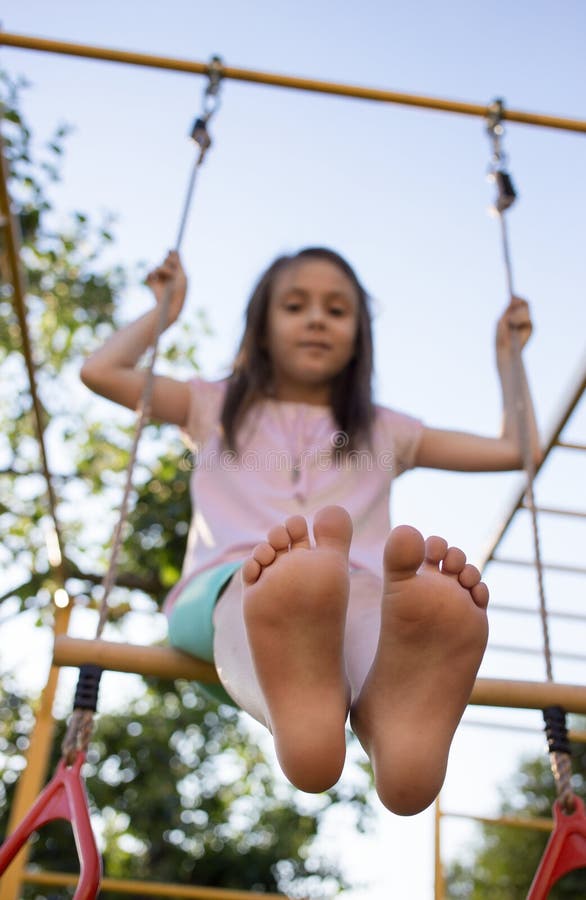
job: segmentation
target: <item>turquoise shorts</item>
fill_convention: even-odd
[[[170,613],[168,627],[169,642],[174,647],[210,663],[214,663],[213,648],[214,635],[213,618],[214,608],[221,593],[233,575],[242,565],[241,561],[219,564],[195,576],[188,581],[177,597]],[[205,684],[200,687],[216,700],[237,706],[221,685],[213,684]]]

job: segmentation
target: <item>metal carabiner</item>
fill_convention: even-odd
[[[223,73],[223,63],[221,57],[216,55],[211,58],[208,68],[208,83],[204,91],[202,119],[203,117],[207,122],[217,110],[220,104],[220,95],[219,95]]]
[[[515,203],[517,195],[510,175],[505,167],[506,157],[502,147],[502,139],[504,132],[503,120],[504,116],[504,103],[501,98],[497,98],[488,106],[487,119],[487,131],[492,143],[493,152],[488,172],[488,178],[496,184],[497,196],[494,207],[499,214],[503,212]]]
[[[217,110],[220,104],[219,93],[223,69],[223,65],[220,56],[213,56],[208,67],[208,82],[204,91],[202,112],[195,120],[190,135],[193,141],[199,146],[200,150],[198,165],[202,163],[205,155],[212,142],[207,126],[209,120]]]
[[[502,150],[501,141],[504,131],[503,121],[504,115],[504,101],[500,98],[495,98],[488,108],[486,119],[487,123],[487,131],[493,143],[493,162],[498,164],[504,160],[504,155]]]

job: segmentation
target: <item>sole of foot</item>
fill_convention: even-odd
[[[408,526],[400,526],[392,531],[385,548],[380,638],[374,660],[351,714],[351,724],[371,759],[378,794],[384,805],[397,814],[412,815],[425,809],[436,797],[444,780],[451,740],[469,699],[488,639],[487,605],[488,590],[475,567],[467,564],[465,554],[439,537],[424,538],[417,530]]]
[[[264,698],[278,758],[285,775],[299,789],[310,792],[320,792],[329,788],[339,779],[345,760],[345,724],[348,711],[349,691],[344,664],[344,632],[349,591],[348,556],[352,532],[351,518],[343,508],[332,506],[318,511],[313,522],[315,546],[311,544],[306,519],[296,515],[270,531],[265,542],[258,545],[243,566],[243,613],[255,669]]]

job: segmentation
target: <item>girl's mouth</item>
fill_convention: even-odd
[[[329,344],[323,342],[311,341],[303,342],[299,344],[300,348],[305,349],[312,349],[328,351],[330,348]]]

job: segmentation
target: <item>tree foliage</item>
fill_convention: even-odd
[[[1,77],[3,109],[3,135],[10,174],[10,188],[22,233],[22,255],[27,281],[27,327],[33,349],[37,386],[44,414],[45,437],[59,510],[67,574],[77,577],[76,591],[95,601],[123,484],[134,425],[130,416],[94,403],[77,378],[81,361],[116,328],[116,301],[133,277],[119,265],[106,263],[113,241],[110,219],[95,226],[87,214],[75,211],[63,225],[50,203],[51,187],[59,178],[68,128],[61,126],[39,150],[19,110],[20,84]],[[52,587],[46,537],[50,529],[45,482],[42,476],[28,379],[23,357],[23,341],[13,303],[13,290],[4,261],[0,301],[0,376],[12,388],[0,397],[0,521],[3,537],[0,560],[16,579],[10,596],[19,600],[21,608],[47,606]],[[184,449],[173,429],[151,425],[146,430],[136,480],[136,490],[151,507],[153,522],[161,513],[167,530],[154,565],[136,561],[136,549],[151,550],[155,525],[141,532],[142,522],[128,526],[129,541],[121,580],[159,599],[179,570],[189,518],[186,471],[179,468]],[[181,359],[184,365],[196,369],[196,336],[178,328],[162,359]],[[176,491],[173,495],[155,490],[161,474]],[[169,529],[172,513],[176,527]]]
[[[525,900],[548,839],[548,833],[508,826],[506,825],[482,825],[480,839],[472,852],[471,862],[458,861],[450,866],[447,879],[449,897],[470,900]],[[547,753],[542,756],[524,761],[510,782],[503,790],[499,811],[500,815],[524,818],[551,817],[556,792]],[[567,875],[556,884],[549,895],[553,900],[575,900],[586,895],[586,869],[581,869]],[[572,744],[573,776],[573,788],[578,795],[584,795],[586,764],[586,744]]]
[[[111,876],[264,891],[285,890],[290,896],[317,897],[331,896],[344,883],[336,866],[320,857],[311,847],[319,829],[320,814],[344,798],[333,793],[315,799],[311,806],[283,781],[277,779],[260,749],[250,741],[236,710],[227,706],[212,706],[192,684],[150,684],[141,697],[129,704],[122,714],[101,716],[88,756],[87,779],[92,815],[103,851],[107,873]],[[0,830],[5,830],[7,814],[34,717],[33,706],[17,685],[7,678],[0,689]],[[69,825],[58,821],[43,828],[32,846],[32,864],[45,869],[76,873],[79,867]],[[364,819],[364,796],[358,791],[353,798],[358,828]],[[57,765],[63,722],[54,745],[52,766]],[[103,892],[104,900],[123,900],[124,894]],[[23,898],[40,898],[39,889],[28,889]]]
[[[343,882],[340,872],[312,849],[322,814],[338,802],[353,803],[359,829],[366,822],[366,783],[344,796],[332,792],[304,810],[299,797],[279,779],[253,742],[237,710],[208,701],[195,685],[147,683],[143,695],[117,715],[102,714],[88,760],[88,788],[109,874],[263,890],[285,889],[308,896],[331,895]],[[116,300],[131,278],[120,266],[106,263],[113,240],[110,220],[95,225],[84,212],[76,212],[59,225],[50,199],[52,186],[59,179],[68,129],[61,125],[40,149],[21,113],[23,83],[0,77],[3,112],[2,132],[10,170],[10,189],[22,232],[22,260],[27,276],[27,314],[60,524],[68,591],[83,605],[96,607],[127,463],[132,430],[128,416],[102,415],[77,378],[82,359],[116,327]],[[0,560],[5,576],[0,599],[0,614],[15,616],[34,610],[40,628],[51,620],[53,591],[59,582],[50,562],[46,538],[51,526],[20,333],[9,279],[4,276],[0,290],[0,380],[12,388],[0,395]],[[189,519],[189,459],[173,430],[149,425],[135,480],[133,504],[123,546],[118,586],[112,596],[112,618],[124,626],[136,605],[155,611],[180,572]],[[4,830],[16,778],[23,766],[35,705],[7,675],[0,686],[0,824]],[[75,856],[65,825],[56,823],[41,831],[33,847],[33,863],[55,869],[75,872]],[[165,357],[196,367],[196,337],[179,329],[174,343],[166,345]],[[55,742],[53,767],[59,755],[59,740]],[[41,898],[38,888],[24,896]]]

